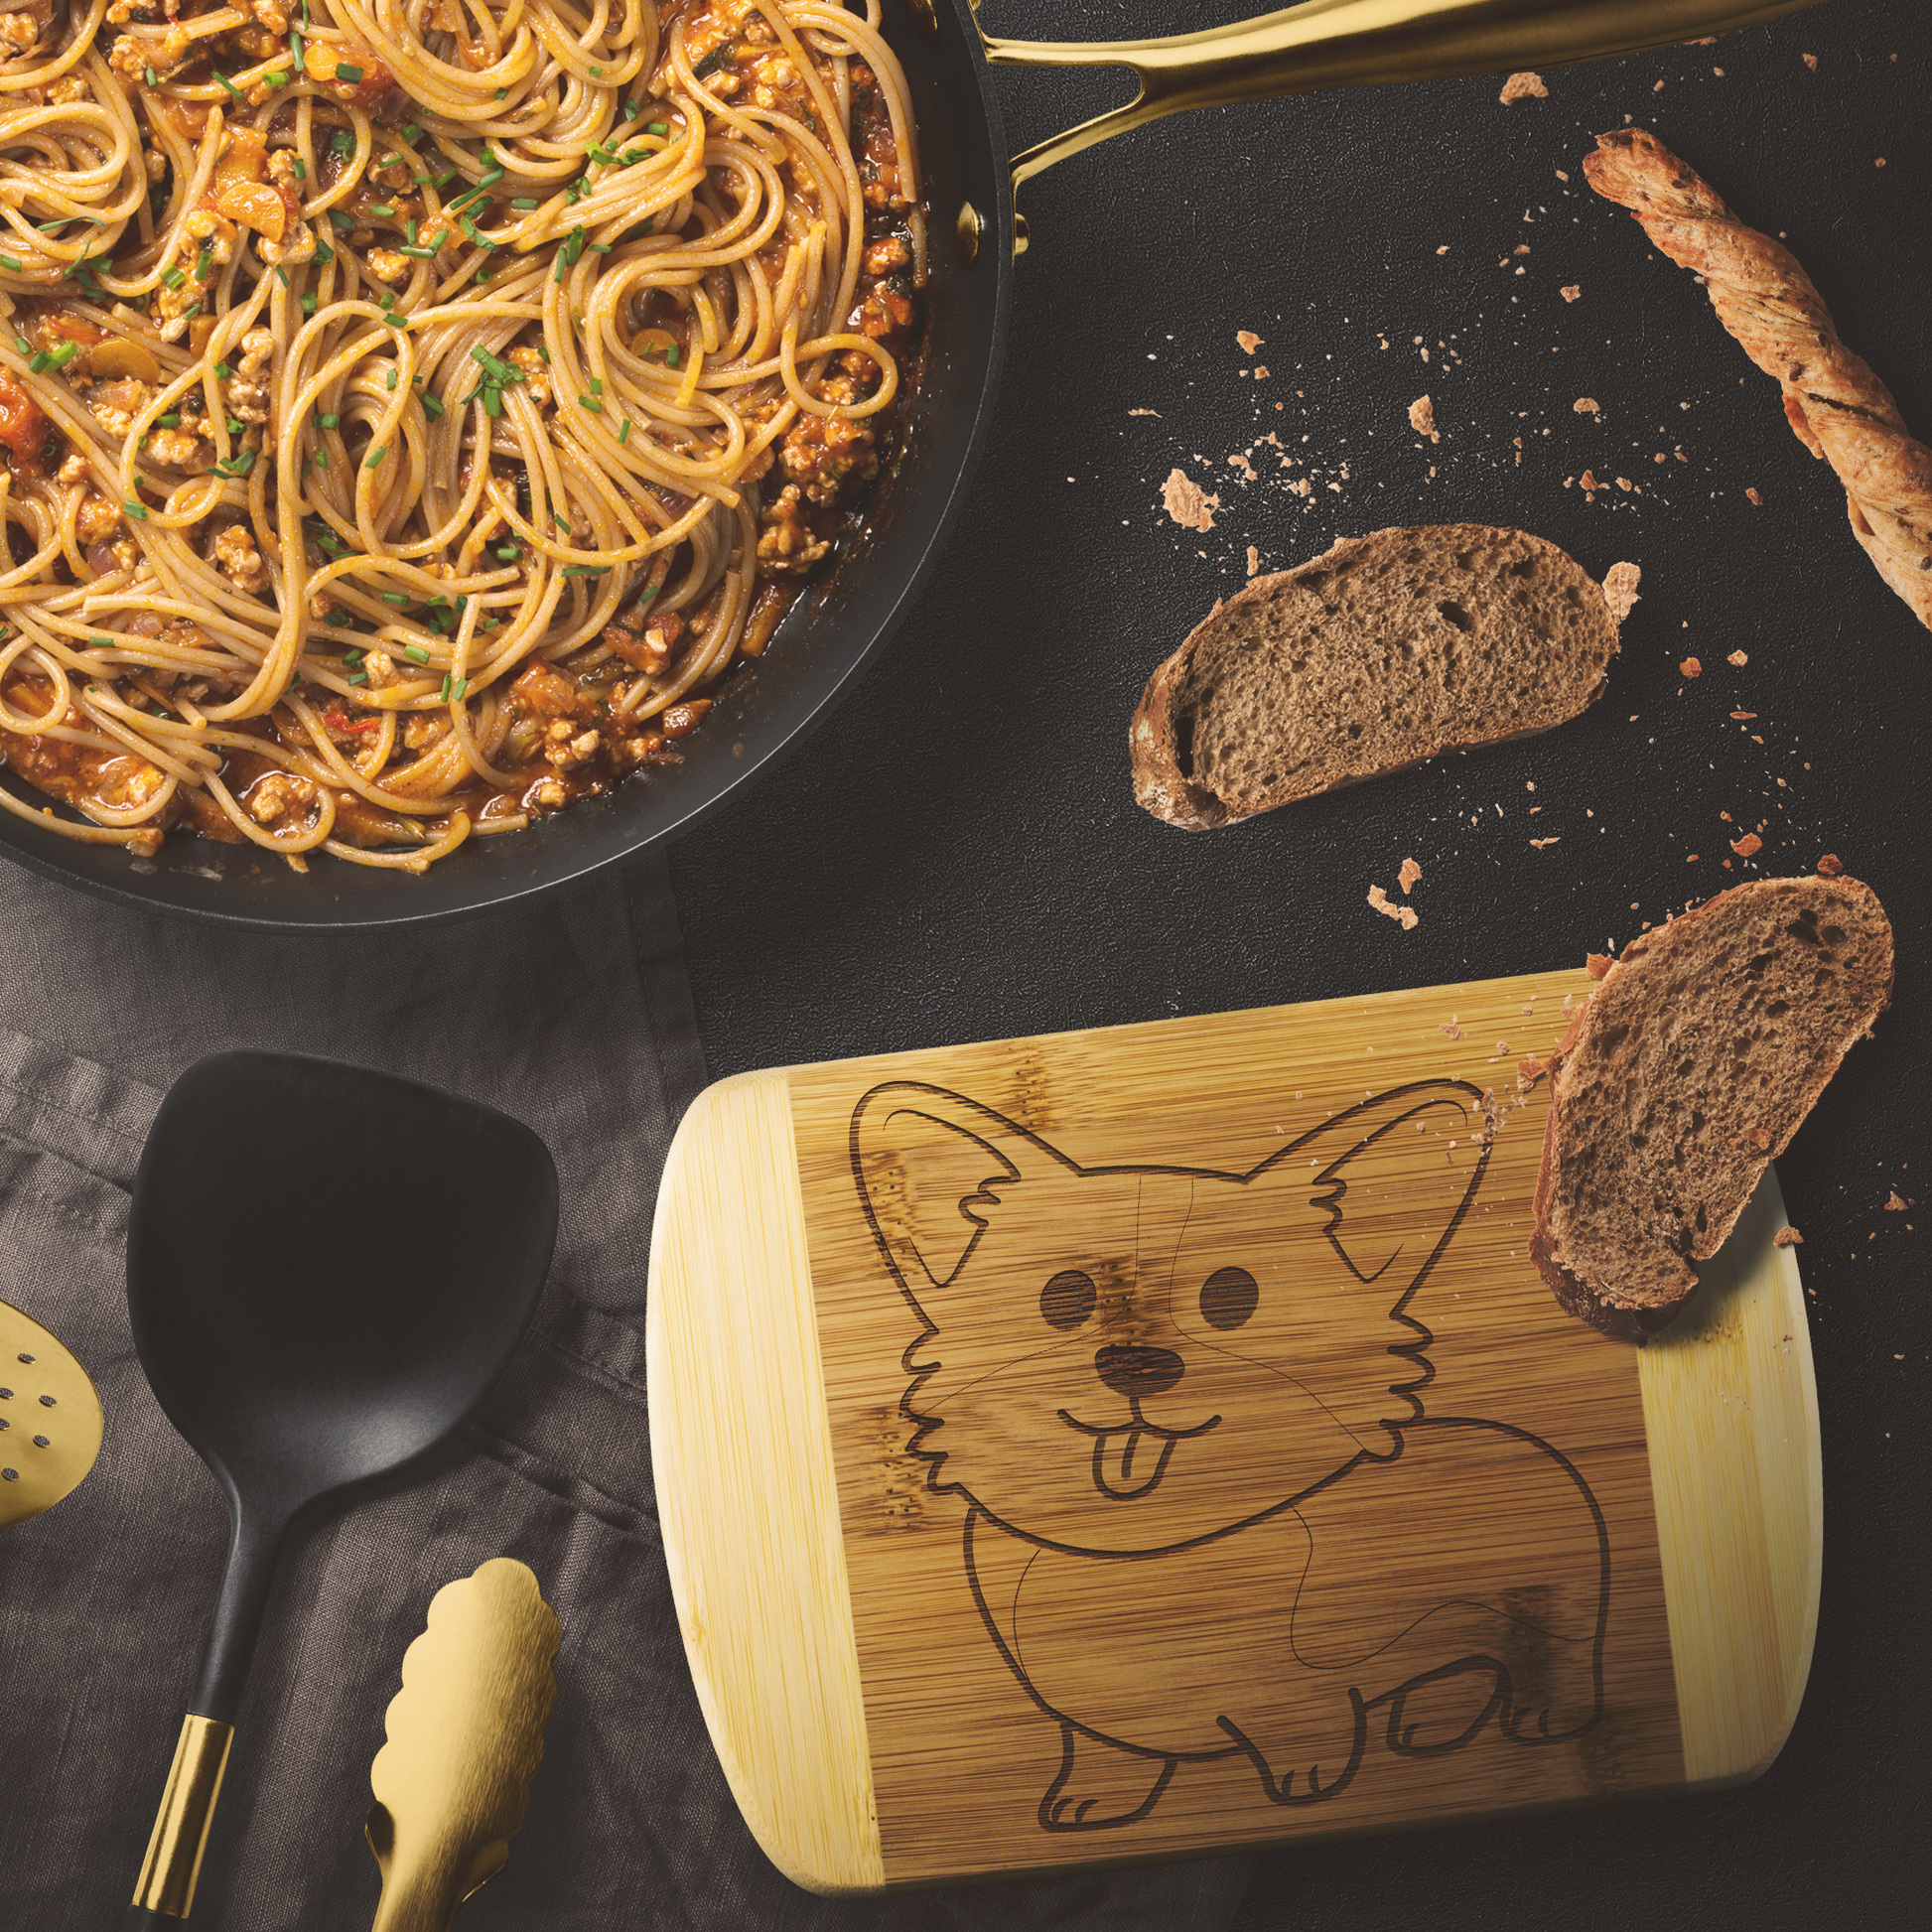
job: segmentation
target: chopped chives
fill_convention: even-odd
[[[662,137],[669,136],[669,124],[661,121],[647,124],[645,132],[650,135]]]
[[[496,548],[494,555],[499,561],[510,562],[517,561],[521,554],[517,546],[511,544]]]
[[[392,291],[385,291],[378,302],[379,309],[386,314],[394,307],[396,299]]]
[[[335,78],[351,83],[359,83],[364,77],[364,71],[360,67],[347,64],[339,64],[335,70]]]
[[[602,67],[591,66],[588,70],[590,77],[595,78],[600,78],[604,75]]]
[[[226,380],[231,378],[233,371],[224,360],[215,365],[214,372],[219,379]]]
[[[369,674],[365,671],[357,671],[349,676],[345,681],[352,686],[357,686],[367,684]],[[336,621],[332,616],[332,621]]]
[[[355,224],[352,218],[342,210],[332,208],[329,212],[329,217],[332,224],[339,232],[347,233],[354,229]]]
[[[456,682],[452,691],[452,697],[454,701],[462,701],[465,697],[469,688],[469,682],[466,678]]]
[[[405,647],[404,655],[417,663],[427,664],[431,661],[430,652],[421,646],[410,645]],[[390,593],[384,596],[393,596],[395,602],[401,603],[407,600]]]
[[[665,362],[668,367],[676,368],[679,364],[679,347],[674,342],[665,348]]]
[[[620,430],[618,439],[621,445],[625,444],[632,424],[626,419]]]
[[[501,416],[502,407],[501,390],[495,386],[485,384],[483,391],[483,404],[486,415],[493,419]]]
[[[353,135],[349,130],[340,129],[333,135],[332,146],[336,152],[345,154],[354,152],[356,143]]]
[[[90,647],[114,649],[114,638],[102,635],[92,635],[88,640]]]
[[[567,578],[574,577],[593,577],[609,574],[609,567],[573,565],[564,568],[562,575]]]
[[[539,344],[537,347],[537,353],[545,365],[549,366],[551,362],[551,357],[546,345]]]
[[[28,365],[30,373],[39,374],[46,372],[51,365],[52,357],[49,351],[44,350],[34,353]]]
[[[427,246],[405,245],[397,251],[406,256],[418,259],[433,259],[437,251],[433,248]]]
[[[595,396],[602,396],[604,389],[603,379],[599,378],[588,378],[588,385],[591,393]]]
[[[418,236],[419,222],[416,216],[411,216],[406,219],[405,235],[407,242],[413,244],[417,242]]]
[[[444,413],[444,406],[438,397],[426,393],[421,400],[427,417],[432,421],[439,420]]]
[[[384,592],[380,594],[382,601],[398,608],[406,606],[409,601],[407,594],[396,592]],[[413,655],[413,650],[405,653]]]
[[[171,290],[179,287],[188,279],[184,271],[178,266],[172,266],[166,272],[162,278],[165,285]],[[9,259],[0,256],[0,260]]]
[[[453,680],[451,674],[446,673],[442,682],[440,697],[446,701],[450,698]]]
[[[494,90],[494,97],[499,100],[507,97],[507,89],[503,87],[499,87]]]
[[[202,312],[202,304],[199,301],[183,311],[180,320],[189,322]]]
[[[591,252],[607,253],[612,251],[613,244],[609,242],[591,242],[586,244]]]
[[[179,428],[182,420],[179,412],[171,412],[159,416],[156,420],[156,426],[165,429],[174,429]]]
[[[212,76],[228,93],[231,97],[237,100],[241,98],[239,91],[229,77],[217,71],[213,71]]]
[[[406,330],[408,326],[407,319],[392,313],[384,315],[381,319],[391,328],[400,331]]]
[[[148,66],[143,69],[147,85],[151,88],[157,87],[159,83],[156,70],[152,66]]]
[[[227,417],[224,421],[226,430],[230,437],[238,438],[245,434],[245,425],[238,420]]]
[[[325,243],[318,243],[314,259],[318,266],[329,266],[335,259],[333,252]]]
[[[70,341],[62,345],[51,352],[48,365],[55,370],[63,368],[78,354],[80,345],[76,343]]]
[[[271,70],[266,76],[268,83],[273,87],[280,88],[289,84],[290,73],[279,70]]]
[[[440,190],[446,183],[455,177],[458,171],[453,167],[448,167],[442,173],[431,178],[431,184]]]
[[[317,312],[317,296],[313,293],[305,293],[301,299],[301,307],[304,314],[312,316]]]
[[[640,110],[639,103],[634,100],[626,100],[622,107],[622,118],[627,121],[633,119]]]
[[[586,395],[580,395],[579,400],[581,406],[590,412],[596,414],[603,414],[603,404],[599,399]]]
[[[395,210],[393,205],[385,204],[372,204],[367,207],[366,212],[372,216],[383,217],[393,217]]]
[[[124,501],[124,509],[127,514],[137,520],[147,521],[149,513],[147,507],[143,504],[132,500]]]
[[[282,265],[276,264],[276,271],[282,286],[286,288],[291,286],[286,270]],[[206,271],[198,269],[198,273]]]
[[[343,662],[351,668],[359,666],[365,653],[360,646],[347,648],[344,653]]]
[[[306,162],[299,156],[291,156],[291,164],[295,179],[299,181],[306,181]]]
[[[313,452],[310,460],[315,467],[326,470],[330,467],[328,453],[325,449],[318,449]]]
[[[378,469],[388,453],[387,446],[378,446],[365,461],[364,468],[371,471]]]
[[[536,199],[526,198],[511,200],[510,206],[513,209],[522,210],[533,210],[540,207],[540,203]]]
[[[418,124],[412,122],[404,125],[400,130],[400,136],[406,142],[411,143],[420,138],[423,130]]]
[[[333,430],[340,425],[340,415],[336,413],[323,413],[318,415],[317,420],[320,427]]]

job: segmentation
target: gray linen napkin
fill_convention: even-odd
[[[740,1821],[710,1747],[682,1656],[656,1525],[646,1434],[642,1321],[648,1230],[663,1150],[704,1072],[666,870],[660,860],[520,912],[413,935],[285,940],[202,928],[113,908],[0,862],[0,1294],[60,1335],[93,1375],[107,1415],[102,1453],[87,1482],[52,1512],[0,1538],[0,1924],[42,1929],[114,1926],[130,1895],[199,1656],[225,1544],[225,1513],[214,1483],[155,1406],[131,1350],[122,1278],[128,1188],[154,1107],[177,1072],[207,1051],[246,1044],[319,1052],[391,1069],[475,1096],[525,1120],[548,1141],[563,1182],[558,1252],[533,1334],[474,1424],[424,1473],[301,1537],[285,1553],[192,1921],[236,1932],[351,1927],[371,1917],[379,1883],[359,1831],[385,1709],[434,1590],[496,1554],[528,1562],[563,1622],[558,1701],[527,1820],[505,1870],[463,1909],[464,1928],[795,1928],[804,1932],[969,1927],[1203,1932],[1231,1921],[1250,1866],[1242,1859],[870,1901],[819,1901],[771,1868]],[[221,1175],[208,1174],[208,1212],[219,1213]]]

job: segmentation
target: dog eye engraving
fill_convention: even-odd
[[[1158,1346],[1109,1344],[1096,1351],[1094,1368],[1102,1381],[1116,1393],[1134,1398],[1150,1397],[1166,1393],[1181,1381],[1185,1367],[1181,1357],[1172,1350]]]
[[[1253,1315],[1258,1305],[1259,1289],[1254,1277],[1245,1268],[1225,1266],[1210,1275],[1200,1290],[1200,1308],[1203,1318],[1216,1329],[1227,1330],[1239,1327]]]
[[[1050,1278],[1041,1291],[1039,1301],[1041,1314],[1048,1324],[1063,1331],[1078,1328],[1093,1311],[1097,1304],[1097,1290],[1091,1277],[1080,1270],[1063,1270]]]

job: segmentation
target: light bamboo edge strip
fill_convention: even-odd
[[[686,1653],[713,1743],[748,1826],[773,1863],[797,1884],[825,1895],[878,1890],[885,1880],[787,1084],[782,1072],[740,1075],[707,1088],[687,1113],[666,1159],[653,1229],[646,1335],[650,1437],[661,1529]]]
[[[1822,1460],[1813,1363],[1795,1250],[1772,1245],[1786,1213],[1774,1172],[1769,1170],[1721,1254],[1700,1267],[1701,1290],[1685,1316],[1639,1352],[1640,1379],[1687,1777],[1692,1787],[1719,1788],[1754,1779],[1774,1760],[1794,1723],[1808,1677],[1816,1628],[1823,1551]]]

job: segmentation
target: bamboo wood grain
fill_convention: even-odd
[[[1776,1753],[1804,1687],[1818,1583],[1818,1435],[1794,1256],[1767,1244],[1783,1213],[1769,1181],[1680,1326],[1642,1352],[1604,1341],[1558,1311],[1523,1254],[1545,1106],[1515,1093],[1516,1059],[1552,1046],[1587,978],[1560,974],[781,1070],[721,1083],[693,1106],[667,1164],[650,1269],[651,1427],[663,1532],[692,1670],[729,1780],[759,1843],[798,1883],[838,1892],[1415,1824],[1751,1777]],[[1179,1361],[1124,1401],[1097,1371]],[[1247,1257],[1246,1290],[1201,1279],[1217,1246]],[[1077,1259],[1084,1291],[1035,1279]]]

